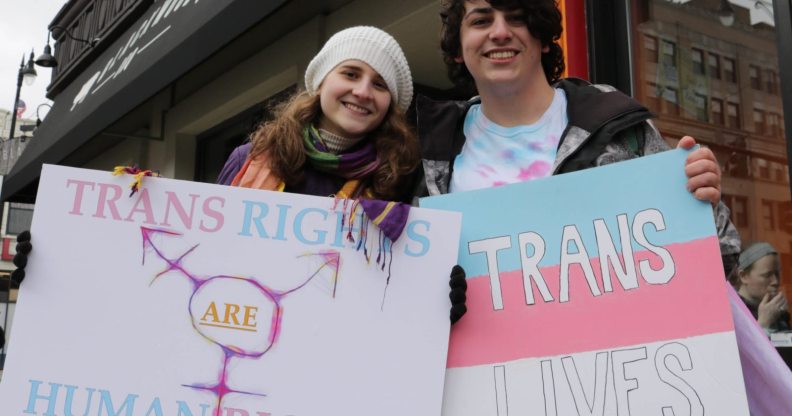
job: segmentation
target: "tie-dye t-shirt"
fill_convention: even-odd
[[[481,111],[480,105],[474,105],[469,109],[464,122],[464,132],[466,141],[460,153],[454,161],[450,192],[458,192],[492,187],[550,176],[560,138],[568,123],[566,108],[567,102],[564,90],[556,89],[552,103],[539,120],[531,125],[523,125],[512,127],[502,127],[489,120]]]

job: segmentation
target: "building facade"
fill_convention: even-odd
[[[213,182],[231,150],[244,141],[255,126],[270,115],[270,106],[303,85],[303,72],[329,35],[352,25],[373,25],[390,32],[401,44],[412,69],[416,92],[438,98],[463,96],[449,83],[439,50],[439,0],[235,0],[213,1],[183,0],[72,0],[54,17],[51,25],[58,64],[47,92],[54,105],[3,185],[2,201],[34,203],[38,177],[43,162],[104,170],[131,163],[160,171],[164,177]],[[786,22],[768,0],[561,0],[565,21],[564,39],[569,75],[612,84],[643,102],[657,115],[656,125],[672,145],[684,135],[691,135],[715,151],[723,171],[723,197],[745,242],[767,240],[782,252],[784,274],[792,277],[792,219],[788,157],[789,141],[784,116],[783,86],[792,83],[780,69],[777,21]],[[731,23],[719,12],[725,3],[732,9]],[[73,38],[57,27],[70,28]]]
[[[789,168],[776,34],[771,2],[732,2],[734,17],[730,25],[725,25],[718,13],[719,2],[700,0],[677,3],[661,0],[637,2],[633,10],[634,32],[634,96],[657,114],[656,125],[670,142],[690,134],[716,153],[723,174],[723,199],[732,211],[732,220],[740,232],[744,245],[757,241],[768,241],[780,251],[782,268],[787,276],[792,276],[792,204],[790,200]]]
[[[7,175],[11,170],[15,162],[24,150],[32,136],[36,125],[36,121],[32,119],[22,118],[18,118],[14,134],[10,135],[11,122],[11,118],[16,115],[11,111],[0,109],[0,175]]]
[[[96,40],[90,43],[76,41],[58,29],[53,30],[57,63],[47,94],[55,103],[7,182],[2,198],[31,203],[35,197],[36,181],[43,162],[110,170],[114,165],[134,163],[160,171],[166,177],[213,182],[229,151],[246,137],[252,127],[268,115],[268,105],[303,85],[302,75],[309,61],[332,33],[353,25],[375,25],[391,33],[400,42],[411,65],[417,90],[432,95],[454,96],[439,53],[439,1],[409,0],[400,2],[351,0],[297,1],[273,0],[265,1],[243,0],[208,2],[177,0],[77,0],[67,3],[52,22],[52,27],[68,27],[79,38]],[[583,62],[570,67],[585,67],[585,24],[582,20],[568,33],[583,36],[568,58]],[[564,1],[570,17],[582,18],[582,0]]]

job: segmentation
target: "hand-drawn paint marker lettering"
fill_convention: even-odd
[[[180,237],[181,233],[169,230],[141,227],[143,243],[143,264],[147,251],[153,251],[166,265],[165,269],[155,275],[151,282],[152,285],[159,277],[171,272],[183,275],[193,284],[188,310],[194,330],[200,335],[221,348],[224,356],[218,380],[210,384],[192,384],[183,386],[213,393],[217,398],[214,416],[221,416],[223,398],[228,392],[259,396],[267,396],[263,394],[234,390],[228,386],[229,361],[233,358],[259,359],[274,346],[282,329],[281,325],[284,308],[282,302],[285,297],[304,287],[326,267],[332,272],[333,296],[334,298],[340,263],[340,253],[333,250],[308,254],[300,257],[313,256],[320,258],[321,264],[315,272],[301,281],[299,285],[287,290],[274,290],[256,279],[224,275],[205,277],[190,272],[184,265],[184,259],[198,248],[198,243],[176,258],[169,258],[164,254],[162,243],[158,247],[154,242],[154,236]]]
[[[563,303],[570,302],[570,281],[574,275],[569,271],[578,267],[591,294],[595,298],[614,291],[613,274],[624,291],[639,288],[639,275],[647,285],[663,285],[672,280],[676,272],[676,265],[668,249],[654,244],[647,238],[645,229],[650,226],[658,233],[667,230],[663,213],[656,209],[647,209],[636,213],[630,227],[627,214],[617,215],[618,234],[622,253],[617,252],[611,231],[603,219],[593,219],[593,225],[597,251],[600,255],[600,268],[603,284],[601,289],[595,274],[591,256],[585,245],[578,225],[565,225],[562,231],[560,257],[558,263],[551,261],[547,264],[559,264],[558,291],[554,297],[539,266],[545,258],[547,244],[544,237],[533,231],[517,233],[518,246],[513,246],[513,235],[501,235],[468,242],[468,255],[483,254],[490,283],[493,310],[504,310],[504,305],[501,284],[501,266],[499,253],[517,249],[519,253],[525,299],[525,305],[535,305],[534,286],[538,291],[544,303],[557,301]],[[659,267],[653,267],[650,260],[634,252],[631,239],[658,260]]]
[[[687,346],[679,342],[669,342],[658,347],[655,352],[654,364],[648,360],[647,346],[597,352],[594,356],[593,373],[586,378],[582,377],[577,365],[588,360],[585,366],[591,368],[591,358],[571,355],[543,360],[539,362],[544,401],[544,416],[558,416],[560,403],[558,394],[562,394],[563,403],[575,407],[572,414],[585,415],[605,415],[607,409],[616,409],[614,414],[631,416],[630,392],[640,389],[639,383],[655,384],[654,374],[658,375],[659,381],[673,388],[669,392],[678,397],[671,403],[661,406],[660,412],[664,416],[683,414],[694,416],[705,415],[703,401],[694,386],[693,359]],[[493,366],[495,378],[494,387],[496,400],[494,405],[498,416],[508,415],[508,399],[509,387],[506,376],[508,365],[499,364]],[[561,412],[569,415],[569,410]]]

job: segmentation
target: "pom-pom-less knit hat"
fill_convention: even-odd
[[[320,85],[328,73],[339,64],[347,60],[355,59],[366,63],[379,73],[386,83],[393,100],[402,111],[406,111],[412,99],[413,93],[413,87],[411,73],[406,59],[401,48],[394,38],[378,28],[366,26],[357,26],[340,31],[333,35],[309,64],[305,74],[305,82],[307,90],[311,95],[316,94]]]
[[[741,252],[739,256],[739,270],[743,271],[747,269],[760,259],[765,256],[773,254],[777,255],[778,254],[774,247],[768,243],[764,242],[757,242]]]

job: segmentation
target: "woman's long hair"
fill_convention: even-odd
[[[322,115],[319,96],[302,91],[295,94],[289,99],[275,108],[275,116],[273,120],[262,123],[250,137],[252,145],[250,158],[265,154],[269,162],[270,169],[288,185],[292,185],[301,182],[306,157],[302,137],[304,128],[312,123],[316,123]],[[370,179],[370,186],[376,198],[383,199],[394,199],[401,194],[399,187],[416,168],[420,157],[416,137],[408,125],[405,117],[392,102],[380,126],[368,134],[365,140],[372,140],[381,163]]]

